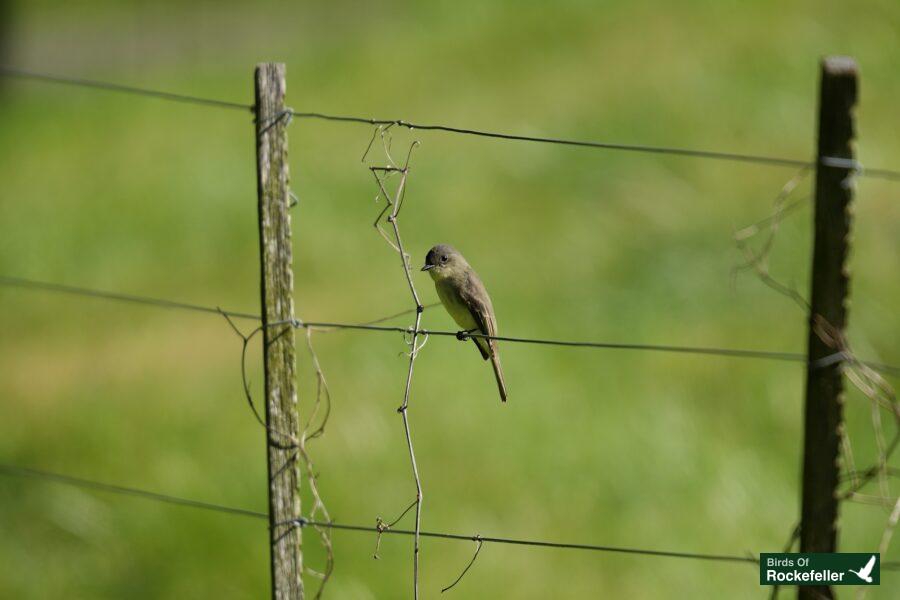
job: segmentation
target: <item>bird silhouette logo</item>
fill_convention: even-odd
[[[864,567],[858,571],[851,569],[847,570],[853,573],[862,580],[868,583],[872,583],[873,579],[871,576],[871,573],[874,567],[876,560],[876,556],[873,554]]]

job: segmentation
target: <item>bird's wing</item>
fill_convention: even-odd
[[[866,565],[862,570],[861,573],[864,573],[866,577],[870,574],[874,566],[876,560],[876,556],[872,554],[872,556],[869,560]]]
[[[470,272],[467,277],[467,281],[460,289],[460,297],[472,315],[482,333],[489,336],[497,336],[497,327],[491,300],[483,284],[477,274]],[[495,345],[493,340],[482,340],[493,354]]]

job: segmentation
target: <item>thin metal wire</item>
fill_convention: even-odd
[[[476,542],[480,540],[485,543],[495,543],[539,547],[628,554],[727,562],[758,563],[758,558],[748,555],[698,553],[645,549],[615,546],[553,542],[512,538],[444,533],[421,531],[419,536],[432,538],[471,541]],[[314,523],[310,521],[304,521],[303,525],[314,525],[340,530],[364,532],[378,532],[377,527],[342,524],[338,523]],[[399,529],[383,529],[382,534],[414,535],[415,531]]]
[[[269,519],[266,513],[177,497],[150,491],[75,477],[42,470],[0,463],[0,475],[43,480],[99,491],[128,496],[204,510],[265,520]],[[669,551],[589,544],[578,544],[498,537],[420,531],[422,537],[492,543],[538,547],[616,553],[727,562],[757,563],[758,559],[753,556]],[[282,525],[315,526],[337,530],[415,536],[414,530],[392,529],[380,529],[376,527],[301,519],[295,522],[275,524]]]
[[[508,342],[569,347],[579,347],[618,350],[648,351],[702,355],[714,355],[734,358],[765,359],[787,362],[803,363],[807,362],[805,354],[788,352],[666,345],[619,343],[594,341],[578,341],[500,336],[488,336],[476,333],[464,334],[457,332],[420,329],[417,334],[457,338],[476,337]],[[259,321],[261,316],[249,313],[223,310],[216,308],[170,300],[119,293],[0,275],[0,286],[15,287],[139,304],[171,309],[179,309]],[[363,323],[316,322],[292,322],[295,327],[350,330],[363,330],[409,334],[414,333],[408,328]],[[865,361],[865,365],[884,374],[896,377],[900,375],[900,367],[884,363]],[[386,317],[391,318],[414,312],[415,308]],[[273,322],[270,326],[285,325],[280,322]]]
[[[228,317],[261,321],[260,315],[243,312],[226,311],[213,307],[199,305],[177,301],[94,289],[49,282],[40,281],[5,275],[0,275],[0,286],[14,287],[88,297],[153,306],[164,308],[184,310],[222,315],[227,315]]]
[[[764,359],[781,361],[807,363],[805,354],[787,352],[686,346],[561,340],[504,336],[491,336],[478,333],[440,331],[421,329],[418,334],[451,337],[464,340],[468,338],[478,338],[517,343],[571,347],[578,347],[621,350],[654,351],[661,352],[721,356],[735,358]],[[410,329],[393,326],[376,326],[364,324],[353,324],[318,322],[294,323],[299,327],[325,327],[337,329],[364,330],[387,332],[413,333]],[[900,367],[876,362],[866,361],[861,363],[884,374],[900,377]],[[839,357],[841,353],[837,353],[824,359],[832,359]],[[813,367],[827,366],[827,361],[821,364],[817,363]]]
[[[795,167],[814,166],[814,161],[750,154],[658,146],[568,139],[503,133],[444,125],[415,123],[401,119],[384,119],[337,115],[318,112],[291,111],[294,117],[339,122],[356,123],[377,126],[397,126],[419,131],[434,131],[514,141],[521,141],[595,149],[673,155],[694,158],[737,162],[779,167]],[[142,88],[95,80],[43,73],[11,66],[2,66],[0,70],[0,76],[10,77],[153,97],[171,101],[246,111],[253,111],[253,105]],[[864,167],[857,161],[839,157],[824,156],[818,160],[822,166],[855,170],[858,176],[900,181],[900,170],[893,169]]]
[[[516,141],[521,141],[600,149],[676,155],[697,158],[744,162],[783,167],[800,167],[808,165],[809,161],[785,158],[725,152],[686,149],[682,148],[576,140],[502,133],[443,125],[413,123],[402,119],[385,119],[335,115],[316,112],[295,112],[294,117],[340,122],[360,123],[375,126],[393,126],[404,127],[411,130],[434,131]]]
[[[262,519],[268,519],[268,515],[263,512],[231,507],[197,500],[187,499],[169,495],[120,485],[106,483],[32,468],[0,463],[0,474],[10,476],[50,481],[63,484],[116,494],[143,498],[149,500],[222,513]]]
[[[304,322],[294,324],[298,327],[324,327],[328,328],[387,332],[452,337],[459,339],[477,338],[516,343],[570,347],[629,350],[654,351],[676,353],[715,355],[739,358],[747,358],[768,359],[795,362],[806,362],[805,354],[784,352],[685,346],[582,341],[561,340],[504,336],[494,336],[475,333],[421,329],[417,331],[397,326],[386,326],[324,322]]]
[[[236,109],[244,111],[253,111],[254,105],[221,100],[148,89],[107,82],[42,73],[21,68],[6,66],[0,66],[0,76],[32,80],[123,93],[152,97],[164,100],[229,109]]]
[[[400,119],[386,119],[336,115],[317,112],[294,112],[294,117],[329,121],[365,124],[373,126],[404,127],[411,130],[428,131],[435,131],[514,141],[521,141],[596,149],[672,155],[685,157],[747,163],[779,167],[815,167],[815,161],[760,155],[659,146],[569,139],[503,133],[444,125],[414,123]],[[900,170],[880,168],[865,168],[857,161],[839,157],[824,156],[819,158],[819,164],[828,167],[854,170],[860,176],[900,181]]]
[[[267,513],[178,497],[146,490],[91,480],[48,471],[4,463],[0,463],[0,475],[47,481],[125,496],[136,497],[153,501],[215,512],[264,520],[268,519]],[[749,555],[697,553],[590,544],[577,544],[524,539],[421,531],[419,536],[443,539],[458,540],[539,547],[677,558],[724,562],[758,563],[758,558]],[[303,526],[309,525],[338,530],[383,534],[414,535],[413,530],[391,529],[332,522],[321,522],[302,519],[296,524]],[[900,570],[900,561],[882,561],[881,568],[885,570]]]

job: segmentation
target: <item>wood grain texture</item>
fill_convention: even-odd
[[[295,375],[295,351],[294,330],[291,324],[269,327],[269,323],[290,322],[294,318],[292,253],[286,125],[288,121],[283,114],[286,83],[284,64],[264,63],[256,67],[256,118],[262,314],[263,328],[269,487],[269,500],[272,597],[278,600],[303,599],[301,528],[287,524],[301,516],[299,487],[300,469],[295,450],[283,433],[293,437],[299,436],[299,411]]]
[[[843,425],[843,393],[842,360],[823,368],[810,366],[807,371],[804,424],[803,486],[801,515],[800,548],[801,552],[835,552],[837,547],[839,501],[836,496],[839,479],[841,432]],[[850,204],[853,198],[852,173],[849,169],[817,165],[816,174],[814,236],[808,341],[809,364],[844,349],[821,333],[823,324],[833,334],[829,337],[842,339],[847,325],[847,300],[849,289],[849,276],[846,266],[851,226]],[[822,61],[818,130],[818,157],[826,156],[853,159],[854,117],[853,111],[857,100],[857,66],[853,60],[845,57],[829,57]],[[828,586],[803,586],[798,588],[800,598],[833,598],[833,592]]]

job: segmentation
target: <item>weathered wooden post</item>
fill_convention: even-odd
[[[849,278],[846,268],[851,222],[850,204],[852,196],[854,118],[853,110],[857,100],[857,64],[848,57],[827,57],[822,61],[819,105],[814,224],[814,238],[808,340],[808,364],[806,385],[800,552],[833,552],[837,550],[839,458],[843,420],[843,402],[842,357],[824,364],[816,362],[840,352],[847,321],[847,302]],[[834,598],[830,586],[799,586],[798,598]],[[846,163],[824,162],[821,157],[846,159]]]
[[[303,599],[301,529],[293,522],[301,516],[299,488],[300,468],[293,441],[299,434],[299,412],[295,376],[295,346],[293,325],[293,283],[291,229],[289,206],[289,172],[287,158],[287,124],[289,120],[284,105],[286,82],[284,64],[264,63],[257,66],[255,73],[258,188],[258,205],[260,240],[262,317],[264,356],[269,490],[269,525],[272,589],[272,598],[279,600]]]

